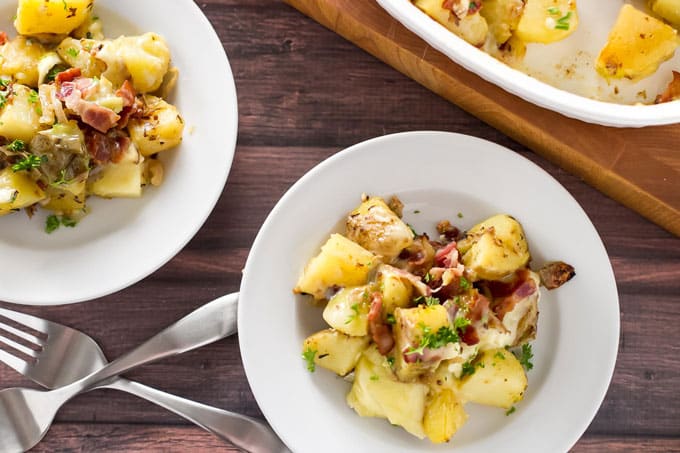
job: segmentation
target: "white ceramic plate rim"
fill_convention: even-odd
[[[655,105],[625,105],[594,100],[559,89],[512,68],[466,42],[448,30],[419,9],[408,0],[377,0],[381,7],[407,28],[455,62],[486,80],[521,98],[541,107],[558,112],[568,117],[591,123],[614,127],[639,127],[670,124],[680,122],[680,114],[679,101]]]
[[[160,154],[166,165],[165,182],[158,188],[147,187],[141,199],[104,200],[93,197],[88,201],[93,211],[74,229],[61,229],[49,236],[42,232],[44,212],[29,221],[20,213],[2,218],[3,232],[0,236],[0,252],[16,272],[4,271],[0,281],[0,301],[31,305],[56,305],[83,302],[111,294],[135,283],[154,272],[175,256],[199,230],[214,208],[224,188],[232,163],[237,139],[238,117],[235,83],[226,53],[214,29],[197,4],[190,0],[177,0],[170,9],[163,0],[148,0],[142,3],[131,0],[98,0],[94,11],[102,17],[106,36],[112,38],[121,33],[129,34],[153,31],[163,35],[169,44],[174,64],[180,69],[180,79],[173,97],[185,121],[184,143],[176,149]],[[15,0],[2,0],[0,7],[8,8],[16,4]],[[19,229],[25,229],[28,240],[10,241],[20,236]],[[130,11],[138,11],[136,16],[130,17]],[[124,215],[124,220],[113,218]],[[184,29],[178,33],[180,23]]]
[[[606,251],[594,227],[579,205],[559,183],[533,163],[505,148],[477,138],[443,132],[412,132],[381,137],[358,144],[322,162],[293,185],[271,212],[257,236],[246,264],[241,288],[238,321],[240,345],[246,374],[258,404],[274,429],[294,452],[312,452],[439,451],[474,452],[504,449],[523,451],[566,451],[580,438],[597,412],[611,380],[618,350],[619,330],[619,305],[615,280]],[[559,212],[522,220],[531,243],[547,246],[548,258],[572,260],[577,269],[577,278],[557,292],[543,296],[538,340],[534,342],[535,368],[529,375],[529,389],[516,414],[506,420],[501,415],[500,428],[478,441],[456,446],[456,436],[451,445],[433,445],[426,441],[418,441],[382,420],[361,418],[344,405],[344,394],[334,394],[345,384],[324,369],[311,375],[304,368],[300,355],[302,339],[312,333],[298,324],[312,309],[289,292],[308,258],[315,254],[329,232],[335,230],[344,213],[357,201],[364,184],[375,194],[386,178],[413,173],[416,159],[421,162],[450,155],[452,169],[462,162],[461,173],[478,171],[477,165],[492,165],[527,179],[528,187],[493,186],[497,182],[490,178],[487,183],[499,190],[499,198],[512,199],[515,193],[551,195]],[[553,225],[560,212],[567,213],[562,230],[549,232],[541,229],[544,223]],[[433,190],[460,191],[461,187],[434,179]],[[480,178],[495,174],[502,185],[509,176],[500,175],[504,170],[490,168],[481,172]],[[372,187],[367,172],[380,170],[388,175]],[[550,235],[573,230],[568,246]],[[404,190],[423,188],[406,175]],[[584,303],[595,304],[590,317],[578,311]],[[398,181],[380,195],[395,193]],[[574,325],[566,327],[562,318],[579,321]],[[335,210],[338,216],[329,219],[324,215]],[[554,338],[541,328],[559,332]],[[309,223],[319,227],[316,231],[304,226]],[[596,287],[589,293],[588,285]],[[310,315],[320,317],[320,311]]]

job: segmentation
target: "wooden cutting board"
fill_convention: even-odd
[[[610,128],[581,122],[538,107],[510,94],[457,65],[402,26],[390,16],[373,0],[283,0],[289,4],[431,90],[447,99],[570,172],[578,176],[601,191],[680,237],[680,125],[634,129]]]

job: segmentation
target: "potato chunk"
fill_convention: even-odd
[[[324,320],[332,327],[339,331],[352,336],[365,336],[368,332],[368,314],[373,290],[371,284],[353,288],[345,288],[340,291],[330,299],[324,310],[323,315]]]
[[[454,15],[451,10],[444,8],[442,0],[415,0],[414,4],[431,17],[455,34],[474,46],[482,46],[486,40],[488,29],[487,21],[478,13],[465,15],[463,18],[459,18]]]
[[[59,45],[56,50],[60,58],[70,66],[80,69],[82,76],[91,78],[101,76],[106,69],[106,64],[94,56],[93,52],[98,46],[100,42],[89,39],[84,39],[78,40],[67,36]]]
[[[338,234],[333,234],[321,248],[320,254],[310,260],[306,266],[303,273],[294,289],[295,293],[311,294],[317,300],[325,300],[327,290],[333,286],[342,287],[351,287],[366,284],[370,272],[379,262],[378,257],[354,242]]]
[[[0,135],[10,139],[18,139],[28,143],[33,138],[40,128],[40,102],[37,93],[30,88],[19,84],[13,84],[12,89],[13,93],[8,95],[3,93],[0,99],[0,104],[4,104],[0,113]]]
[[[462,262],[474,275],[476,279],[499,280],[526,266],[530,259],[530,255],[527,242],[521,225],[509,215],[499,214],[484,221],[475,226],[466,233],[466,237],[458,243],[458,248],[462,256]]]
[[[85,208],[86,192],[86,181],[84,179],[70,182],[57,186],[49,185],[46,190],[46,195],[49,200],[43,207],[44,208],[62,214],[69,215],[81,211]]]
[[[34,87],[38,86],[39,77],[38,64],[46,50],[37,40],[22,36],[13,39],[0,47],[0,75],[4,76],[8,76],[18,83]]]
[[[460,390],[462,398],[466,401],[508,409],[516,403],[522,400],[527,384],[527,379],[523,367],[512,353],[501,348],[482,351],[473,364],[475,368],[474,373],[462,379]]]
[[[524,5],[523,0],[484,0],[483,7],[479,12],[486,20],[489,26],[489,30],[495,41],[496,45],[501,45],[508,41],[517,27],[522,16]]]
[[[344,376],[354,369],[363,351],[367,347],[370,340],[368,337],[352,337],[332,329],[326,329],[312,335],[305,340],[303,346],[303,352],[310,351],[315,352],[314,357],[314,364],[330,370],[341,376]]]
[[[42,200],[45,196],[44,191],[38,186],[36,182],[32,179],[24,172],[15,172],[9,167],[0,171],[0,216],[5,215],[15,210],[30,206]]]
[[[143,96],[144,108],[142,116],[138,118],[133,118],[129,121],[128,130],[132,140],[143,156],[147,156],[173,148],[181,143],[184,127],[184,122],[176,107],[157,97],[149,95]]]
[[[68,34],[84,22],[93,6],[94,0],[19,0],[16,17],[14,24],[18,33],[25,35],[50,34]]]
[[[372,197],[364,200],[358,208],[349,214],[346,222],[347,232],[347,237],[373,253],[383,256],[386,262],[396,258],[402,250],[413,243],[414,235],[412,231],[387,205],[381,197]]]
[[[680,42],[677,31],[670,26],[636,9],[629,4],[625,4],[621,9],[616,22],[609,35],[608,41],[598,56],[596,63],[596,69],[600,75],[608,79],[618,79],[625,78],[635,80],[646,77],[656,72],[660,64],[672,57]]]
[[[394,376],[385,358],[372,346],[364,352],[355,369],[354,381],[351,390],[347,396],[348,405],[356,411],[361,417],[379,417],[386,418],[394,425],[402,426],[408,432],[422,439],[425,435],[423,424],[423,419],[425,411],[426,398],[429,391],[428,386],[420,383],[406,383],[398,381]]]
[[[516,36],[521,40],[528,43],[551,43],[564,39],[573,33],[578,27],[579,22],[576,3],[576,0],[527,0],[524,7],[524,11],[517,27]]]
[[[449,389],[443,389],[441,391],[431,394],[428,399],[423,422],[425,432],[428,438],[434,443],[443,443],[448,442],[458,429],[466,422],[468,417],[465,411],[462,403],[453,390]]]
[[[652,11],[675,26],[680,26],[680,2],[677,0],[649,0],[648,2]]]

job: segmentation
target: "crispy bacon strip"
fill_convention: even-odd
[[[8,36],[6,32],[2,31],[1,33],[0,31],[0,45],[3,45],[7,43],[9,39],[8,40]]]
[[[55,83],[59,92],[61,86],[65,82],[71,82],[77,78],[81,76],[81,72],[80,68],[71,68],[57,74],[55,78]]]
[[[680,73],[672,70],[673,76],[673,80],[669,84],[666,90],[661,94],[657,96],[655,100],[655,104],[670,102],[677,99],[680,99]]]
[[[102,164],[110,162],[114,163],[119,162],[126,151],[131,144],[130,138],[122,132],[114,130],[106,134],[102,133],[90,128],[85,128],[85,142],[88,152],[96,164]]]
[[[382,318],[382,294],[379,292],[374,292],[372,296],[371,305],[368,316],[368,324],[369,332],[379,351],[383,355],[387,355],[394,346],[394,341],[390,326],[385,323]]]

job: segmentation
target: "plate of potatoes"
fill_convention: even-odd
[[[586,122],[617,127],[639,127],[680,122],[680,111],[676,101],[680,92],[680,52],[675,52],[679,45],[680,7],[675,0],[592,1],[572,0],[378,0],[379,4],[397,20],[432,46],[460,65],[517,96],[540,106]]]
[[[0,301],[47,306],[85,301],[125,288],[150,274],[178,253],[200,228],[220,196],[231,166],[237,135],[237,105],[235,87],[227,56],[217,35],[196,4],[190,0],[174,1],[171,13],[164,1],[58,0],[2,0],[0,4],[3,19],[0,33],[0,254],[19,272],[5,272],[0,279]]]
[[[618,351],[619,313],[617,289],[608,255],[593,225],[571,195],[542,169],[508,149],[477,138],[444,132],[410,132],[376,138],[344,150],[311,170],[284,195],[265,221],[253,245],[244,270],[239,303],[239,339],[246,374],[259,406],[275,431],[294,452],[346,452],[407,451],[412,452],[567,451],[577,442],[595,415],[609,386]],[[557,289],[533,273],[558,260],[573,266],[576,275]],[[486,308],[492,307],[505,327]]]

